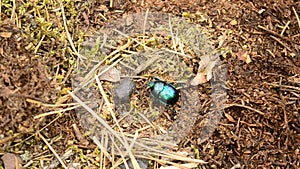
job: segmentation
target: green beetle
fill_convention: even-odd
[[[174,105],[179,99],[179,93],[177,89],[173,85],[161,80],[157,77],[154,77],[155,81],[151,81],[148,85],[149,89],[150,87],[150,92],[153,97],[159,100],[159,101],[165,105]]]

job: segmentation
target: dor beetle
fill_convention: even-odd
[[[148,85],[149,89],[150,87],[150,92],[153,97],[157,99],[162,103],[165,105],[173,105],[178,101],[179,97],[179,93],[173,85],[165,82],[159,79],[158,77],[154,77],[155,81],[151,81]]]

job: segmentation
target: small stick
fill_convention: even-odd
[[[146,49],[153,51],[155,50],[151,48],[140,42],[135,38],[132,38],[134,40],[132,41],[134,41],[138,44],[142,46]],[[127,38],[131,38],[129,35],[126,34],[116,29],[114,29],[114,31]]]
[[[280,32],[281,37],[285,31],[290,23],[290,21],[288,21],[283,28],[281,34]]]
[[[72,155],[74,155],[74,152],[71,150],[69,150],[63,154],[61,158],[63,160],[68,158]],[[47,168],[51,169],[56,168],[58,168],[59,162],[55,160],[55,161],[52,162]]]
[[[78,103],[74,103],[62,104],[49,104],[41,102],[37,100],[29,99],[31,98],[26,98],[26,102],[32,103],[33,104],[37,104],[39,106],[54,108],[59,107],[72,106],[79,105]]]
[[[45,36],[46,35],[43,35],[35,49],[34,52],[36,54],[38,50],[41,45],[43,40],[44,40]]]
[[[270,53],[270,55],[274,57],[275,59],[276,57],[273,53],[273,52],[268,49],[265,50]]]
[[[110,2],[109,7],[112,8],[113,6],[113,0],[110,0]]]
[[[270,37],[276,41],[287,49],[291,52],[293,51],[286,45],[284,43],[274,36],[271,35]]]
[[[184,54],[185,53],[182,53],[172,50],[165,48],[161,48],[167,51],[168,52],[176,54],[180,56],[182,56],[190,59],[194,58],[192,56]]]
[[[60,118],[60,116],[57,116],[57,117],[47,124],[42,128],[40,129],[36,132],[30,136],[18,143],[12,146],[14,146],[15,147],[22,144],[31,138],[35,136],[36,136],[36,134],[40,132],[51,125],[51,124]]]
[[[101,144],[99,140],[94,136],[93,135],[92,139],[96,145],[100,148],[101,152],[107,157],[109,161],[112,161],[113,159],[110,154],[106,151],[106,148],[102,145],[104,144]]]
[[[235,104],[228,104],[223,108],[236,107],[240,107],[248,109],[253,111],[256,112],[261,115],[265,115],[266,114],[258,110],[251,107],[245,105],[237,104],[233,103]]]
[[[68,29],[66,16],[65,15],[64,8],[63,4],[61,0],[58,0],[59,5],[60,3],[60,7],[62,14],[62,15],[64,26],[67,36],[67,38],[69,42],[74,53],[81,59],[86,59],[86,57],[81,55],[82,54],[79,54],[75,47],[70,34]]]
[[[75,135],[79,142],[80,141],[84,139],[84,138],[81,133],[79,129],[75,123],[71,125],[74,131]]]
[[[262,26],[258,25],[258,29],[259,28],[275,36],[277,36],[283,38],[280,34],[277,33]]]
[[[108,20],[103,14],[99,13],[99,14],[106,22]]]
[[[293,89],[299,91],[300,91],[300,87],[285,85],[278,84],[268,83],[264,83],[275,87],[280,87],[289,89]]]
[[[57,110],[44,113],[34,116],[34,119],[36,119],[47,116],[55,114],[59,114],[64,112],[67,111],[75,109],[79,107],[80,107],[80,105],[76,105],[76,106],[66,108],[61,110]]]
[[[169,18],[168,22],[169,20],[170,33],[172,37],[172,41],[173,49],[176,53],[177,52],[176,45],[176,41],[173,33],[171,21],[170,15],[169,14]]]
[[[16,1],[14,0],[12,1],[13,3],[11,16],[11,20],[15,19],[16,11],[15,13],[16,7]]]
[[[116,123],[121,135],[120,137],[117,133],[116,133],[114,129],[113,129],[100,117],[94,112],[86,105],[84,107],[85,109],[91,113],[92,113],[93,116],[96,117],[99,122],[112,134],[118,139],[125,148],[129,156],[132,161],[133,166],[139,166],[135,158],[131,149],[129,149],[129,146],[125,138],[125,136],[120,126],[112,109],[111,104],[106,96],[105,92],[99,79],[96,74],[95,77],[98,87],[103,98],[113,119],[115,123]],[[79,101],[79,98],[74,95],[72,97],[77,101]],[[71,94],[71,92],[68,93]]]
[[[293,10],[297,19],[298,25],[300,29],[300,20],[296,11],[294,7],[292,7]]]
[[[42,135],[43,134],[38,133],[39,136],[45,143],[49,148],[54,155],[56,157],[63,167],[63,168],[67,169],[67,167],[59,156],[50,144]]]
[[[258,25],[258,29],[259,28],[267,32],[272,35],[277,36],[275,37],[279,37],[283,39],[292,43],[299,44],[300,44],[300,43],[293,41],[292,41],[288,38],[284,37],[281,35],[277,33],[262,26]]]

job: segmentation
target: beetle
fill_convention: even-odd
[[[151,81],[148,85],[149,89],[150,87],[150,92],[153,97],[159,100],[162,104],[167,105],[174,105],[179,99],[179,93],[177,89],[171,84],[161,80],[157,77],[154,77],[155,81]]]

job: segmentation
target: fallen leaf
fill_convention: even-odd
[[[235,54],[239,60],[241,60],[247,63],[247,64],[251,62],[251,59],[247,51],[245,50],[240,50],[240,51],[235,53]]]
[[[120,81],[120,74],[119,70],[118,70],[114,67],[111,68],[103,73],[99,78],[101,80],[103,80],[111,82],[116,82]],[[106,69],[108,68],[107,64],[106,66],[101,67],[99,71],[99,73],[101,73]]]
[[[22,160],[21,159],[18,155],[11,153],[7,153],[5,154],[1,157],[1,158],[4,164],[5,169],[23,169],[22,165],[20,164],[22,164]]]
[[[237,21],[236,20],[232,20],[230,23],[230,25],[235,26],[233,25],[237,25]]]
[[[194,86],[208,82],[213,76],[212,71],[216,64],[217,64],[218,60],[219,59],[215,56],[212,56],[206,55],[202,57],[199,63],[200,66],[199,66],[197,74],[191,81],[191,85]]]

